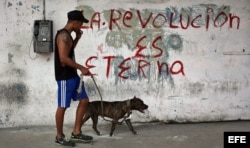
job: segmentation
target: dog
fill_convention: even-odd
[[[122,101],[109,102],[105,101],[101,102],[102,101],[97,101],[89,102],[87,107],[85,115],[82,122],[82,126],[90,117],[92,119],[93,125],[92,127],[97,134],[98,135],[100,135],[100,133],[97,128],[98,118],[98,116],[107,117],[113,119],[111,120],[112,124],[110,134],[110,136],[112,136],[116,126],[119,122],[119,119],[125,118],[124,119],[127,125],[132,132],[133,134],[137,134],[137,133],[134,129],[129,118],[127,118],[132,112],[132,110],[136,110],[142,113],[148,108],[148,105],[144,104],[144,102],[139,98],[135,97],[133,98],[128,100]]]

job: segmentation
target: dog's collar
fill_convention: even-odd
[[[129,120],[131,117],[132,112],[131,109],[131,99],[129,99],[125,102],[127,103],[126,113],[123,118],[123,120],[118,123],[121,123],[126,120]]]

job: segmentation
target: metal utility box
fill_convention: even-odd
[[[46,53],[53,52],[53,22],[49,20],[35,20],[34,23],[34,43],[33,41],[34,47],[34,52],[41,53]]]

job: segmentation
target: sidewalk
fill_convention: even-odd
[[[130,132],[125,124],[117,126],[113,137],[109,137],[110,123],[99,125],[98,127],[102,134],[101,136],[97,136],[92,129],[92,125],[88,125],[84,126],[83,130],[85,133],[94,137],[94,141],[92,145],[91,144],[77,143],[76,147],[79,148],[81,147],[88,148],[136,148],[140,147],[145,148],[223,148],[223,135],[224,131],[250,131],[250,121],[238,121],[234,122],[224,122],[204,123],[182,124],[175,124],[153,123],[133,123],[135,129],[138,133],[138,135],[134,135]],[[0,129],[0,147],[7,148],[57,148],[64,147],[54,144],[55,132],[56,130],[54,126],[48,127],[43,126],[41,127],[33,127],[11,128],[4,128]],[[72,128],[71,126],[65,126],[65,134],[70,135]]]

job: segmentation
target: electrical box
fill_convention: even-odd
[[[33,43],[34,47],[34,52],[39,53],[46,53],[53,52],[53,22],[49,20],[35,20],[34,23],[34,39]]]

